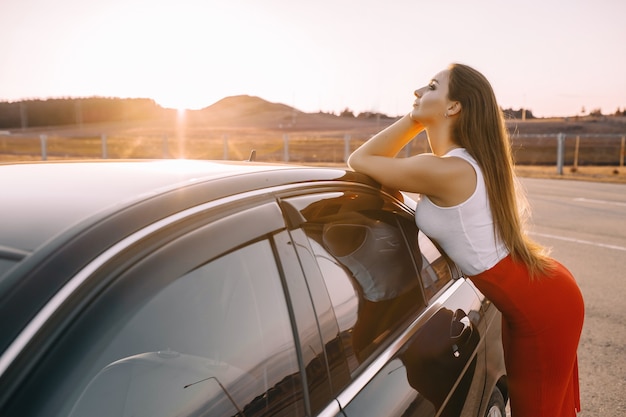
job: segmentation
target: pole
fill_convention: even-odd
[[[345,134],[344,137],[344,162],[348,163],[347,162],[350,155],[350,143],[351,137],[349,134]]]
[[[624,145],[626,145],[626,136],[622,136],[622,147],[619,154],[619,166],[620,168],[624,168]]]
[[[563,133],[559,133],[557,137],[557,174],[559,175],[563,175],[564,153],[564,144],[565,134]]]
[[[42,161],[46,161],[47,159],[47,135],[43,134],[40,135],[41,149],[41,153]]]
[[[102,159],[107,159],[107,138],[106,134],[101,134],[102,153]]]
[[[574,165],[573,163],[574,172],[577,171],[578,165],[579,150],[580,136],[577,135],[576,138],[575,146],[574,159]]]

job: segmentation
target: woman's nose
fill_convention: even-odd
[[[417,89],[414,91],[414,95],[418,98],[421,98],[422,93],[422,89]]]

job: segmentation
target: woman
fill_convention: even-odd
[[[512,417],[573,417],[580,408],[578,381],[577,350],[583,322],[584,308],[581,294],[572,274],[525,235],[517,197],[509,139],[501,112],[490,84],[482,74],[465,65],[454,64],[436,75],[428,85],[415,91],[416,98],[412,111],[359,147],[350,157],[348,163],[352,169],[367,174],[385,186],[420,194],[416,212],[416,222],[422,231],[440,244],[448,254],[474,283],[503,313],[502,336],[512,413]],[[432,153],[397,159],[396,154],[422,130],[426,131]]]

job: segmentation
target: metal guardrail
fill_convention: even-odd
[[[562,174],[564,165],[570,165],[575,169],[582,165],[613,166],[623,167],[626,141],[626,134],[571,134],[560,133],[554,134],[515,135],[511,138],[516,161],[517,164],[528,165],[556,165],[558,174]]]
[[[256,151],[257,161],[307,163],[342,163],[346,161],[350,153],[371,136],[363,134],[329,133],[232,132],[199,133],[153,134],[134,135],[127,133],[84,136],[65,136],[52,133],[30,134],[19,133],[14,134],[2,131],[0,135],[0,163],[23,160],[74,159],[152,159],[171,158],[245,160],[252,150]],[[517,165],[555,165],[558,173],[562,174],[564,166],[601,165],[624,167],[626,134],[559,134],[514,134],[511,138],[514,156]],[[400,152],[407,156],[429,151],[426,135],[422,132]]]

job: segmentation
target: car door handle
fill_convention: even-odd
[[[450,330],[450,338],[453,344],[452,347],[452,352],[454,357],[460,357],[460,348],[464,346],[470,339],[473,332],[472,324],[466,313],[462,309],[457,309],[453,315]]]

